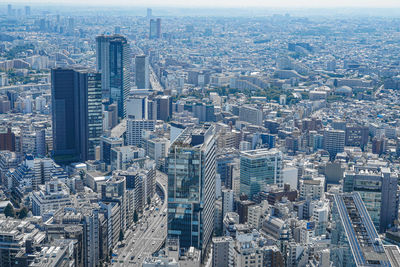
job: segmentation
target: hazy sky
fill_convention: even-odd
[[[59,4],[72,4],[95,5],[118,5],[141,6],[146,6],[150,7],[154,6],[173,6],[192,7],[196,6],[207,7],[253,7],[257,6],[268,7],[317,7],[363,7],[367,8],[374,7],[380,7],[384,8],[391,7],[400,7],[400,0],[29,0],[12,0],[9,2],[17,3],[32,4],[37,3],[46,4],[44,3]]]

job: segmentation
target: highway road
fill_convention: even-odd
[[[126,243],[125,247],[118,248],[113,251],[117,255],[112,258],[112,266],[141,266],[144,258],[152,254],[158,250],[166,239],[167,233],[167,216],[164,212],[167,208],[166,193],[167,195],[167,176],[161,172],[157,172],[156,177],[156,182],[158,186],[163,192],[165,196],[156,196],[152,201],[153,208],[158,208],[158,211],[154,211],[146,210],[136,225],[135,230],[131,229],[128,229],[124,239]],[[157,200],[160,201],[158,205],[154,204]]]
[[[154,91],[161,91],[161,93],[164,89],[160,83],[152,67],[150,65],[149,68],[150,76],[149,78],[151,86]]]

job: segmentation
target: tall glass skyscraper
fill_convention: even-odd
[[[83,70],[78,70],[78,75],[81,84],[80,87],[85,90],[79,90],[80,94],[79,98],[80,104],[79,103],[80,111],[80,121],[81,125],[79,130],[80,134],[81,151],[84,160],[88,159],[91,160],[95,159],[95,147],[100,145],[100,137],[103,131],[102,108],[101,76],[102,74]]]
[[[216,158],[215,131],[213,126],[205,126],[201,127],[187,128],[182,132],[171,146],[168,158],[168,236],[179,240],[181,248],[188,248],[192,246],[201,250],[203,255],[207,246],[211,240],[214,224],[215,177],[216,175]]]
[[[52,92],[53,151],[55,161],[59,163],[67,163],[95,159],[95,147],[100,144],[100,137],[102,133],[101,84],[101,75],[93,71],[78,68],[70,69],[59,68],[52,70],[52,84],[51,88]]]
[[[97,71],[101,73],[102,77],[102,90],[103,98],[109,98],[113,103],[117,103],[118,107],[118,116],[122,118],[126,117],[126,100],[128,96],[130,88],[130,48],[127,39],[120,35],[112,35],[108,36],[102,35],[97,37],[96,38],[96,47]]]

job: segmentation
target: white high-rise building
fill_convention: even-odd
[[[26,114],[32,113],[32,100],[30,96],[29,96],[25,98],[23,103],[24,105],[23,113],[24,112]]]
[[[139,146],[141,146],[142,140],[143,130],[147,130],[154,131],[155,127],[155,121],[153,120],[141,120],[127,119],[127,129],[126,134],[127,138],[126,140],[128,145]]]
[[[6,74],[7,73],[0,73],[0,87],[7,86],[8,84],[8,78]]]
[[[318,201],[313,205],[312,210],[312,217],[316,224],[315,227],[315,235],[318,236],[323,234],[326,233],[326,228],[328,223],[329,215],[329,201]]]
[[[145,155],[145,150],[141,148],[138,148],[134,146],[123,146],[119,147],[115,147],[111,149],[111,170],[124,170],[128,167],[129,167],[128,163],[132,160],[136,158],[143,158]]]
[[[263,122],[263,114],[262,110],[259,109],[254,107],[248,106],[241,106],[239,109],[239,117],[241,121],[243,121],[248,122],[252,124],[261,126]]]
[[[157,168],[159,168],[164,163],[164,159],[168,156],[168,152],[170,144],[169,140],[165,138],[154,138],[146,137],[142,139],[142,146],[145,150],[146,151],[146,155],[150,157],[150,159],[154,160],[156,163]]]
[[[230,189],[226,188],[223,188],[222,191],[222,218],[224,218],[226,214],[226,213],[231,212],[234,210],[234,191]]]
[[[32,212],[34,216],[42,216],[49,212],[53,212],[57,211],[61,207],[63,207],[71,204],[71,200],[69,191],[66,185],[58,180],[53,180],[45,183],[45,186],[40,186],[40,190],[32,192],[31,196],[32,200]]]
[[[324,197],[324,193],[325,179],[324,177],[308,177],[306,176],[299,180],[299,182],[300,198],[305,199],[309,197],[309,198],[314,199],[320,199]]]
[[[340,153],[344,151],[345,141],[345,131],[341,130],[328,129],[324,131],[324,149],[328,151],[331,159],[335,157],[337,153]]]
[[[240,141],[239,148],[240,151],[246,151],[251,150],[251,143],[247,141]]]
[[[39,96],[35,98],[35,108],[36,112],[41,113],[44,111],[46,104],[46,99],[44,97],[40,96]]]

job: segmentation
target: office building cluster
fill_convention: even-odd
[[[63,266],[86,267],[114,266],[302,267],[400,266],[399,188],[400,168],[400,57],[398,20],[386,17],[281,15],[245,16],[160,16],[154,16],[150,8],[136,16],[125,10],[76,10],[66,6],[63,11],[40,5],[24,6],[11,4],[0,7],[0,266]]]

